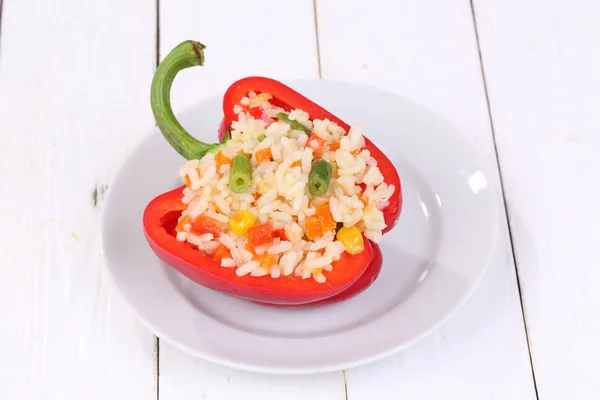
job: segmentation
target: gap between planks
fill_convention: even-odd
[[[317,4],[318,0],[313,0],[314,21],[315,31],[316,48],[317,56],[318,75],[319,79],[322,79],[322,75],[321,56],[319,36],[318,21],[318,6]]]
[[[524,309],[522,291],[519,275],[519,270],[516,257],[508,206],[505,194],[504,183],[499,155],[496,140],[496,135],[491,108],[491,104],[489,95],[488,88],[480,42],[479,34],[475,9],[474,0],[469,0],[470,4],[479,60],[480,62],[480,67],[490,126],[500,183],[500,192],[502,196],[504,206],[509,238],[511,247],[512,258],[514,265],[523,323],[527,344],[532,377],[536,398],[539,400],[539,397],[531,348],[526,318]]]
[[[155,376],[156,384],[156,400],[160,400],[160,340],[158,336],[155,336],[154,348],[155,360],[155,366],[156,372]],[[156,20],[155,22],[156,26],[155,43],[156,59],[155,61],[157,69],[160,62],[160,0],[156,0],[156,8],[155,6]]]
[[[318,0],[313,0],[314,23],[315,31],[315,36],[317,57],[318,75],[319,79],[322,79],[322,72],[321,53],[319,37],[318,18]],[[346,371],[345,369],[341,371],[343,380],[344,392],[344,399],[347,400],[349,399],[348,394],[348,389]]]
[[[2,48],[2,40],[1,42],[2,36],[2,24],[3,6],[3,0],[0,0],[0,57],[2,52],[1,50]]]

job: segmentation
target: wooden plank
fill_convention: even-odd
[[[597,158],[600,148],[598,109],[600,104],[600,49],[597,42],[600,37],[600,3],[585,1],[528,1],[475,1],[475,10],[499,154],[512,229],[539,396],[544,399],[575,399],[595,397],[600,393],[600,382],[596,378],[600,365],[600,294],[598,287],[600,276],[597,248],[600,241],[600,163]]]
[[[197,69],[182,72],[175,83],[172,92],[173,107],[176,112],[213,94],[223,93],[232,82],[244,76],[259,75],[282,79],[318,77],[318,66],[312,0],[285,2],[274,0],[262,0],[254,2],[173,0],[160,2],[160,30],[161,56],[165,55],[176,45],[186,39],[198,40],[206,45],[206,64],[201,71]],[[344,388],[342,373],[297,377],[283,377],[241,372],[202,361],[182,352],[161,340],[160,351],[160,400],[205,399],[209,400],[255,398],[263,400],[298,399],[344,399]]]
[[[173,110],[181,110],[211,95],[222,94],[232,82],[245,76],[258,75],[281,79],[318,77],[318,65],[312,0],[295,1],[290,3],[273,0],[259,0],[250,2],[197,0],[170,0],[160,2],[160,57],[164,57],[171,49],[184,40],[197,40],[206,45],[206,62],[201,71],[194,69],[182,71],[178,76],[172,92]]]
[[[160,351],[160,400],[180,400],[193,399],[220,400],[252,399],[269,400],[303,400],[307,399],[326,400],[343,400],[345,392],[342,374],[338,372],[325,374],[298,376],[279,376],[253,373],[231,369],[203,361],[168,345],[165,341],[161,341]]]
[[[138,324],[108,280],[99,245],[100,206],[108,184],[126,155],[152,125],[148,101],[148,83],[152,77],[154,57],[155,12],[153,4],[140,0],[123,3],[113,0],[99,2],[15,0],[3,0],[0,66],[0,205],[2,220],[0,231],[0,297],[2,370],[0,382],[4,399],[156,399],[152,334]]]
[[[491,165],[495,165],[495,156],[471,10],[468,2],[419,1],[359,1],[330,0],[317,2],[318,22],[323,78],[332,78],[365,83],[401,94],[429,108],[448,120],[474,145]],[[380,362],[346,371],[349,400],[382,399],[437,399],[446,398],[469,399],[533,399],[535,395],[507,225],[503,223],[498,254],[476,293],[448,323],[414,347]],[[499,180],[495,177],[493,185],[499,185]]]

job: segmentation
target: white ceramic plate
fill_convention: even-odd
[[[399,224],[380,243],[384,260],[381,276],[369,289],[348,301],[316,309],[276,309],[257,305],[221,294],[193,283],[159,261],[147,245],[142,232],[142,214],[147,203],[156,196],[180,185],[176,172],[184,160],[173,150],[156,130],[134,151],[111,186],[104,213],[102,233],[103,250],[110,273],[118,288],[146,325],[159,337],[201,358],[232,367],[253,371],[284,374],[315,373],[342,369],[379,359],[411,344],[443,322],[473,291],[488,263],[495,246],[498,228],[498,196],[477,156],[469,150],[459,134],[437,116],[401,97],[366,86],[330,81],[289,81],[288,84],[351,124],[358,124],[370,139],[384,151],[397,167],[403,184],[404,205]],[[220,96],[200,103],[179,117],[183,126],[201,140],[214,142],[222,115]]]

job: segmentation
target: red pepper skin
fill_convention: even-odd
[[[353,256],[343,252],[341,259],[333,263],[333,272],[324,271],[327,281],[321,284],[313,280],[292,276],[284,276],[277,278],[244,276],[240,277],[235,274],[235,269],[222,267],[208,256],[182,242],[176,241],[174,229],[181,211],[187,207],[181,202],[183,186],[158,196],[149,203],[144,212],[143,219],[143,226],[146,239],[155,254],[168,265],[195,282],[202,285],[221,292],[244,299],[262,303],[282,305],[299,305],[324,300],[340,294],[358,281],[363,276],[373,257],[373,245],[365,238],[365,249],[361,254]]]
[[[270,78],[260,77],[247,77],[234,82],[224,94],[223,101],[224,120],[221,124],[219,131],[219,141],[222,142],[226,134],[226,130],[237,117],[233,110],[234,106],[239,104],[242,97],[247,96],[249,92],[253,91],[258,94],[264,92],[269,93],[274,97],[269,101],[275,105],[283,108],[288,111],[298,108],[308,113],[311,119],[328,119],[348,131],[351,127],[340,119],[325,109],[289,87],[280,82]],[[386,227],[382,233],[390,231],[396,224],[401,212],[403,200],[401,182],[397,170],[386,155],[365,136],[365,149],[369,150],[372,157],[376,160],[385,182],[394,185],[396,189],[389,200],[389,204],[383,210]]]

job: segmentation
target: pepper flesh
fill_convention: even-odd
[[[289,112],[293,109],[301,109],[309,114],[312,120],[317,119],[321,120],[328,119],[343,128],[347,132],[351,129],[349,125],[327,110],[279,81],[270,78],[255,76],[251,76],[236,81],[227,90],[223,98],[223,105],[224,119],[219,130],[219,141],[223,141],[226,134],[226,129],[231,127],[232,122],[237,120],[237,116],[234,111],[234,106],[240,104],[241,99],[253,91],[258,94],[263,93],[269,93],[273,98],[269,101],[274,105],[280,107]],[[396,169],[387,156],[365,136],[365,144],[364,149],[369,150],[371,156],[377,160],[377,165],[384,178],[385,183],[395,185],[395,190],[388,201],[388,205],[382,209],[386,226],[382,233],[390,231],[396,224],[400,215],[402,207],[402,190],[400,178]]]
[[[160,259],[196,283],[227,294],[256,302],[281,305],[297,305],[315,302],[330,298],[343,292],[358,281],[368,268],[378,247],[365,239],[365,251],[355,256],[343,253],[338,261],[332,263],[333,270],[323,272],[327,280],[325,284],[318,283],[312,279],[304,279],[292,275],[276,278],[244,276],[236,276],[234,268],[224,268],[209,256],[178,241],[175,236],[175,228],[177,220],[186,206],[182,202],[182,186],[176,189],[158,196],[149,203],[145,210],[143,217],[144,234],[151,248]]]

